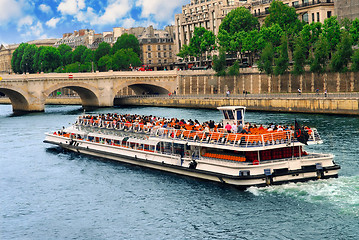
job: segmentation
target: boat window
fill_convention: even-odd
[[[233,121],[234,117],[233,112],[232,110],[227,110],[228,114],[228,119],[232,119]]]
[[[223,110],[223,114],[225,119],[230,119],[234,120],[234,118],[233,111],[231,110]]]
[[[237,110],[237,121],[239,121],[243,119],[242,112],[240,109],[238,112]]]

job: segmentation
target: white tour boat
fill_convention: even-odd
[[[44,142],[56,145],[75,152],[151,168],[169,172],[232,185],[242,188],[247,188],[251,186],[264,186],[337,177],[340,166],[334,163],[333,155],[324,153],[311,153],[304,151],[303,146],[323,143],[316,129],[309,129],[305,130],[297,124],[295,129],[279,129],[251,128],[238,133],[228,133],[224,127],[212,124],[211,128],[191,125],[169,119],[165,120],[149,116],[133,117],[134,121],[122,121],[119,115],[84,116],[79,117],[74,125],[56,132],[47,133]],[[245,107],[239,106],[218,107],[224,116],[223,124],[236,124],[244,126]],[[152,120],[146,123],[143,118]]]

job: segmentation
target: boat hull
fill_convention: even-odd
[[[263,173],[263,169],[277,165],[280,169],[282,162],[267,164],[262,164],[258,166],[247,166],[232,164],[227,166],[228,171],[222,170],[233,174],[227,174],[212,170],[214,165],[205,161],[197,160],[198,166],[194,168],[189,167],[192,159],[181,158],[181,156],[169,155],[165,155],[160,153],[139,151],[135,149],[119,147],[105,144],[74,140],[51,134],[47,134],[46,138],[44,142],[60,146],[65,149],[79,153],[135,165],[186,176],[227,184],[233,185],[241,189],[245,189],[252,186],[259,187],[283,184],[291,182],[302,182],[312,180],[331,178],[338,177],[339,166],[335,164],[327,165],[320,170],[313,168],[302,168],[293,170],[289,170],[285,172],[275,172],[269,175],[263,174],[252,174],[248,176],[239,176],[238,173],[241,169],[251,168],[255,172],[259,172]],[[333,159],[326,159],[327,162]],[[294,160],[291,164],[295,164]],[[313,163],[305,163],[308,165]]]

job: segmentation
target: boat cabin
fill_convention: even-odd
[[[246,107],[242,106],[222,106],[224,107],[220,107],[216,108],[223,114],[223,124],[227,124],[228,123],[232,125],[235,121],[236,125],[238,125],[241,123],[244,127],[244,120]]]

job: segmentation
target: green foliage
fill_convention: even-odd
[[[273,73],[273,65],[274,53],[273,46],[271,42],[268,42],[264,48],[262,52],[262,54],[258,62],[258,67],[261,72],[264,72],[268,75],[272,75]]]
[[[322,73],[326,71],[326,68],[328,60],[330,50],[330,46],[328,42],[326,37],[323,35],[321,35],[316,43],[315,42],[314,49],[314,56],[311,60],[310,69],[313,72],[318,73]]]
[[[69,52],[66,52],[64,56],[62,58],[63,65],[67,65],[72,63],[73,59],[73,52],[71,51],[67,51]]]
[[[359,72],[359,50],[356,50],[352,56],[351,60],[352,60],[351,70],[354,72]]]
[[[228,67],[227,71],[228,70],[227,74],[230,76],[238,76],[240,72],[239,71],[239,62],[237,61],[235,61],[233,65],[229,67]]]
[[[86,46],[80,45],[81,46],[77,46],[75,50],[73,51],[72,58],[72,62],[77,62],[84,63],[81,60],[82,56],[86,50],[87,48]]]
[[[189,48],[189,53],[192,55],[200,58],[200,63],[202,60],[203,53],[210,52],[214,49],[215,43],[215,36],[213,32],[209,31],[203,27],[196,27],[194,31],[193,36],[190,41]]]
[[[90,49],[86,49],[83,54],[81,58],[81,62],[85,64],[88,63],[92,63],[94,60],[94,52]]]
[[[40,59],[40,54],[41,52],[44,48],[44,46],[40,46],[37,50],[35,54],[34,59],[33,68],[35,72],[39,72],[43,71],[42,66]]]
[[[66,54],[67,56],[69,52],[72,52],[72,48],[69,46],[65,44],[60,44],[62,45],[59,45],[57,49],[59,50],[61,56],[62,64],[65,65],[69,64],[71,61],[72,63],[72,57],[69,63],[68,59],[66,58]]]
[[[351,27],[353,21],[351,19],[345,18],[343,18],[339,20],[339,22],[340,28],[342,28],[346,30],[344,31],[349,31]]]
[[[348,32],[347,33],[346,31],[342,33],[341,41],[337,46],[337,48],[335,53],[332,58],[330,65],[331,70],[335,72],[343,72],[347,70],[347,68],[349,61],[353,54],[352,45],[352,41],[351,37]]]
[[[359,36],[359,19],[357,18],[355,19],[354,19],[350,27],[349,31],[351,36],[353,40],[353,41],[354,44],[358,44]]]
[[[222,76],[226,74],[225,72],[226,66],[226,52],[222,49],[220,49],[219,54],[219,56],[215,55],[213,58],[213,68],[216,72],[218,76]]]
[[[293,62],[294,60],[293,73],[295,75],[300,75],[304,73],[305,69],[304,68],[306,59],[307,51],[307,46],[303,39],[302,35],[301,35],[296,39],[295,44],[295,48],[293,54]]]
[[[57,48],[51,47],[43,47],[40,53],[39,58],[39,62],[42,63],[42,67],[44,72],[51,72],[56,69],[60,66],[62,65],[61,62],[61,58],[60,53]]]
[[[111,69],[112,67],[112,57],[108,56],[110,55],[106,55],[102,57],[101,57],[98,62],[97,66],[98,66],[99,71],[107,71]]]
[[[111,55],[113,55],[118,51],[122,49],[133,49],[133,53],[134,51],[139,57],[141,52],[138,40],[137,39],[134,35],[125,33],[118,38],[116,42],[113,46],[110,52]]]
[[[258,29],[259,25],[258,18],[254,17],[248,9],[244,7],[239,7],[229,12],[222,21],[221,24],[219,28],[219,32],[224,31],[225,31],[229,34],[232,35],[241,31],[249,32],[250,31],[254,29]]]
[[[323,27],[323,36],[326,37],[329,47],[330,52],[334,51],[337,45],[340,41],[341,35],[340,26],[336,16],[332,16],[332,17],[325,19]]]
[[[281,44],[279,48],[279,57],[275,59],[275,63],[274,74],[278,76],[278,75],[282,75],[286,73],[288,69],[289,65],[288,48],[288,41],[286,37],[286,35],[283,35],[281,39]]]
[[[189,56],[194,55],[191,52],[191,50],[188,45],[184,44],[177,55],[178,56],[184,59],[188,58]]]
[[[120,49],[120,50],[116,52],[113,56],[112,61],[112,69],[115,70],[131,70],[131,67],[137,67],[141,65],[141,62],[137,54],[131,49]]]
[[[98,63],[99,59],[104,56],[110,54],[111,48],[110,44],[109,44],[105,42],[101,42],[96,50],[94,54],[94,57],[95,63]]]
[[[36,45],[34,44],[30,44],[32,45],[27,45],[24,50],[24,51],[20,65],[22,72],[33,73],[35,73],[34,67],[35,55],[38,49]]]
[[[72,63],[65,66],[65,72],[72,73],[76,73],[80,72],[80,66],[81,66],[80,62],[74,62],[76,63]]]
[[[280,45],[281,37],[285,34],[279,24],[274,24],[269,27],[262,27],[259,33],[258,45],[259,49],[263,49],[267,44],[269,42],[274,46],[272,47],[276,47]]]
[[[219,28],[218,38],[219,44],[222,48],[229,52],[237,54],[243,51],[242,47],[248,36],[247,33],[250,32],[254,33],[258,31],[259,26],[258,19],[251,14],[249,10],[243,7],[239,7],[229,12],[223,20]],[[248,48],[248,42],[246,46]]]
[[[13,72],[18,73],[23,73],[22,66],[21,68],[21,63],[25,48],[30,44],[26,43],[21,43],[18,48],[14,51],[11,62],[11,65]]]
[[[289,6],[280,1],[273,1],[270,5],[269,9],[268,10],[269,14],[265,19],[265,27],[269,27],[273,25],[278,24],[283,31],[296,33],[301,30],[301,24],[299,20],[298,19],[298,15],[296,12],[295,8]]]

